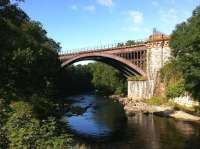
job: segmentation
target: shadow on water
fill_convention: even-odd
[[[105,97],[98,96],[94,95],[82,95],[72,97],[75,102],[71,105],[76,107],[79,106],[85,109],[84,113],[79,114],[81,115],[73,114],[65,117],[68,122],[72,132],[74,133],[78,140],[93,149],[200,149],[200,125],[189,122],[177,121],[173,119],[158,117],[158,116],[138,114],[132,117],[126,118],[123,108],[119,103]]]

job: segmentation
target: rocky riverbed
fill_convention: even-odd
[[[187,121],[195,121],[200,123],[200,117],[189,114],[183,111],[177,110],[176,111],[173,107],[167,106],[163,106],[165,105],[160,106],[150,105],[140,100],[135,100],[124,97],[126,98],[124,98],[117,96],[112,96],[110,97],[120,102],[124,107],[125,113],[126,111],[127,116],[133,116],[137,113],[140,112],[146,114],[152,114],[160,116],[169,117],[177,119],[179,119]]]

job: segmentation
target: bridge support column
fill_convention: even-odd
[[[140,100],[147,99],[151,98],[153,95],[154,88],[154,84],[155,84],[153,80],[148,80],[144,81],[128,81],[128,97],[134,99]]]
[[[152,35],[152,40],[150,36],[150,39],[147,51],[147,80],[141,81],[140,80],[136,81],[128,81],[128,97],[134,99],[150,99],[154,94],[154,90],[156,86],[157,78],[160,70],[169,59],[171,56],[171,50],[169,46],[168,45],[168,41],[163,40],[163,38],[162,36],[161,38],[162,40],[155,40]],[[157,36],[160,37],[160,35]]]

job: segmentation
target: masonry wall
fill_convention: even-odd
[[[148,79],[151,80],[156,80],[157,75],[159,71],[169,59],[171,56],[171,49],[168,47],[154,47],[149,49],[148,48],[147,55],[147,71]]]
[[[128,97],[134,99],[148,99],[152,97],[154,93],[155,88],[156,80],[158,76],[158,73],[160,69],[169,59],[171,55],[171,51],[169,47],[167,46],[163,47],[163,48],[159,46],[153,46],[147,50],[147,80],[145,81],[128,81]]]
[[[153,95],[154,86],[154,82],[152,80],[148,80],[146,81],[128,81],[128,97],[133,99],[138,100],[148,99],[152,97]]]

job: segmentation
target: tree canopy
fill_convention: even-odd
[[[47,33],[39,22],[31,20],[27,14],[17,5],[16,1],[0,0],[0,148],[4,149],[9,148],[69,148],[71,140],[67,132],[63,131],[65,124],[60,125],[60,123],[57,119],[56,106],[60,103],[55,100],[51,100],[55,97],[58,87],[58,80],[61,68],[60,62],[57,54],[60,49],[59,43],[48,37],[47,38]]]
[[[0,10],[0,61],[0,85],[0,94],[5,98],[13,98],[19,96],[30,96],[36,94],[48,96],[52,94],[56,84],[56,77],[58,73],[60,68],[60,64],[57,53],[60,49],[60,45],[52,39],[47,37],[47,33],[39,22],[33,21],[29,18],[27,14],[16,5],[3,5]],[[9,3],[9,1],[1,1],[5,3],[2,4]]]
[[[195,98],[200,100],[200,94],[199,90],[200,86],[200,6],[193,11],[193,15],[186,21],[176,26],[176,28],[173,32],[171,36],[170,45],[173,49],[172,53],[179,69],[178,70],[182,71],[182,74],[185,81],[185,89],[191,93],[194,97]]]

